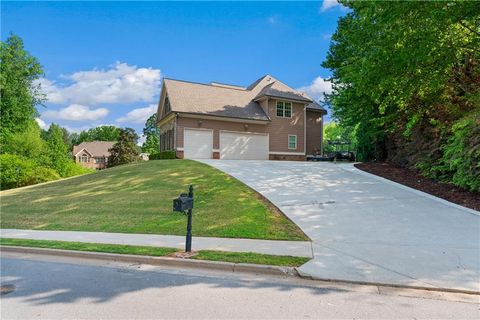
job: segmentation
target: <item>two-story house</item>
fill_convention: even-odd
[[[290,160],[304,160],[307,155],[322,154],[322,138],[323,116],[327,113],[319,104],[305,94],[293,89],[271,76],[267,75],[245,87],[216,83],[204,84],[168,79],[164,79],[157,112],[157,123],[160,129],[160,151],[174,150],[178,158],[242,159],[247,160],[259,159]]]

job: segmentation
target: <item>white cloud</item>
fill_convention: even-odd
[[[45,130],[49,130],[48,129],[50,125],[48,124],[40,118],[36,118],[35,120],[41,129]]]
[[[151,104],[147,107],[134,109],[126,114],[126,115],[117,119],[116,118],[116,122],[121,123],[126,123],[124,122],[138,124],[145,123],[148,118],[154,113],[157,111],[157,105],[155,104]]]
[[[323,101],[324,99],[323,93],[324,94],[331,94],[332,92],[332,83],[329,81],[319,76],[312,81],[310,85],[301,87],[301,88],[296,89],[299,91],[304,92],[312,98],[318,101],[319,100]]]
[[[62,77],[71,83],[67,84],[62,84],[43,78],[38,81],[47,95],[48,101],[52,103],[68,103],[94,105],[102,103],[128,103],[146,101],[144,102],[152,101],[153,97],[159,94],[160,87],[161,73],[159,69],[145,68],[140,68],[123,63],[118,62],[107,70],[99,70],[81,71]]]
[[[81,133],[79,132],[84,131],[92,128],[97,126],[92,125],[90,126],[71,127],[73,126],[62,125],[68,132],[73,133]]]
[[[320,8],[320,12],[324,12],[330,9],[335,7],[339,7],[344,8],[337,0],[324,0]]]
[[[57,111],[51,110],[44,112],[41,116],[46,119],[57,119],[75,121],[79,121],[88,120],[92,121],[94,120],[98,120],[106,116],[109,112],[109,110],[105,108],[91,109],[90,107],[78,104],[72,104],[65,108],[63,108]]]

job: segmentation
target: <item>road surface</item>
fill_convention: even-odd
[[[224,273],[194,269],[185,270],[145,265],[131,265],[123,263],[42,255],[33,255],[3,252],[1,262],[1,286],[11,286],[15,290],[1,296],[1,319],[127,319],[166,318],[173,319],[232,318],[265,319],[272,318],[295,319],[342,318],[405,318],[478,319],[480,314],[477,296],[391,289],[368,286],[341,285],[300,279],[243,274]],[[401,296],[420,294],[424,297]]]

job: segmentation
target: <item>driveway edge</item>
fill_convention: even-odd
[[[350,172],[368,177],[370,177],[383,182],[411,192],[424,197],[434,200],[443,204],[457,209],[462,210],[474,215],[480,216],[480,212],[457,204],[449,201],[430,194],[407,186],[391,180],[382,177],[362,170],[355,167],[354,164],[358,163],[357,161],[356,163],[338,164],[341,169],[345,171]]]
[[[288,276],[293,276],[298,277],[298,273],[294,267],[290,267],[267,265],[263,265],[243,263],[236,263],[216,261],[185,259],[169,257],[161,257],[137,255],[96,252],[56,249],[13,246],[0,245],[0,252],[9,252],[31,254],[40,254],[80,258],[114,261],[132,263],[155,265],[184,268],[196,268],[211,269],[232,272],[244,272],[248,273]]]

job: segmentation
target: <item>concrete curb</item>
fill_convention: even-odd
[[[0,252],[8,252],[32,254],[41,254],[80,258],[103,260],[164,266],[184,268],[199,268],[232,272],[242,272],[258,274],[264,274],[280,276],[299,276],[294,267],[284,267],[268,265],[262,265],[243,263],[236,263],[216,261],[185,259],[169,257],[160,257],[136,255],[109,253],[69,250],[42,248],[12,246],[0,245]]]
[[[316,277],[306,273],[301,272],[297,267],[296,269],[297,273],[299,277],[305,279],[323,281],[327,282],[349,284],[377,286],[375,287],[382,288],[407,289],[420,290],[436,292],[452,293],[456,293],[472,295],[480,295],[480,291],[465,290],[461,289],[456,289],[436,287],[428,287],[407,285],[393,284],[377,282],[361,281],[350,280],[342,279],[331,279]]]
[[[420,290],[424,291],[444,293],[454,293],[472,295],[480,295],[480,292],[474,291],[443,288],[397,285],[382,283],[355,281],[339,279],[329,279],[313,277],[300,271],[296,268],[292,267],[284,267],[268,265],[262,265],[242,263],[236,263],[213,261],[183,259],[167,257],[159,257],[135,255],[94,252],[56,249],[25,247],[0,245],[0,252],[7,252],[31,254],[40,254],[79,258],[132,263],[174,267],[185,268],[195,268],[234,272],[293,277],[309,280],[327,282],[339,285],[365,285],[377,287],[379,291],[394,289]]]
[[[376,179],[385,183],[391,185],[395,186],[404,190],[406,190],[421,196],[434,200],[450,207],[465,211],[471,214],[475,215],[480,216],[480,212],[454,203],[444,199],[435,196],[430,194],[407,186],[399,183],[368,172],[362,170],[355,167],[354,164],[358,163],[360,162],[354,162],[356,163],[340,164],[339,166],[342,170],[353,173]]]

